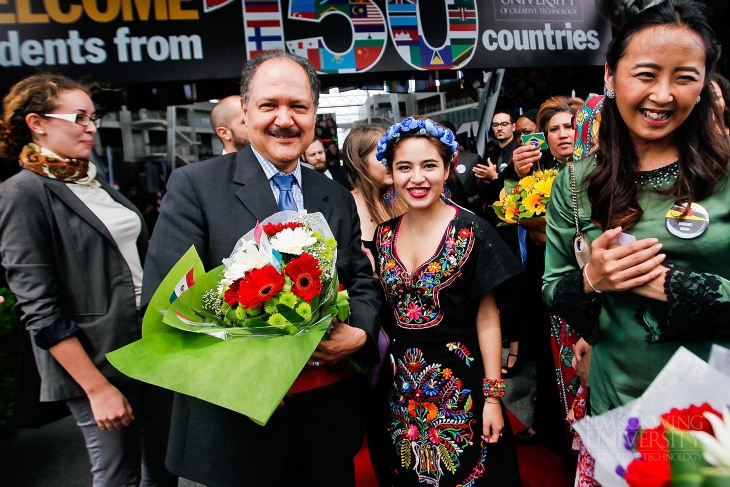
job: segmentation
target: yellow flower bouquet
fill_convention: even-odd
[[[510,187],[505,183],[505,188],[500,195],[500,200],[495,202],[492,206],[496,214],[502,221],[499,225],[511,225],[518,224],[529,229],[544,231],[546,207],[550,199],[553,182],[558,173],[558,169],[537,170],[532,174],[521,179],[515,186]]]

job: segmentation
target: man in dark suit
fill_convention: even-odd
[[[477,185],[477,178],[474,172],[474,168],[478,165],[482,164],[482,158],[477,154],[465,150],[460,146],[455,164],[453,168],[453,173],[461,188],[456,187],[452,188],[455,199],[458,192],[462,190],[465,206],[480,217],[484,217],[483,203],[478,192]],[[446,120],[438,122],[456,134],[456,127],[450,122]]]
[[[350,376],[334,382],[327,371],[351,355],[367,362],[377,362],[378,311],[379,301],[370,264],[360,247],[360,226],[354,200],[346,189],[317,172],[302,169],[298,159],[313,139],[320,84],[313,66],[305,59],[279,51],[269,51],[248,61],[242,73],[243,116],[249,131],[250,145],[239,151],[173,171],[146,261],[142,301],[147,303],[162,279],[189,246],[194,244],[207,270],[218,266],[222,259],[229,256],[237,240],[263,219],[285,208],[324,214],[338,242],[337,267],[340,280],[350,292],[352,314],[349,325],[335,320],[329,339],[321,342],[308,363],[308,372],[321,372],[326,385],[287,397],[265,426],[258,426],[243,415],[188,396],[176,393],[167,460],[169,470],[207,486],[354,486],[354,458],[362,441],[361,376]]]

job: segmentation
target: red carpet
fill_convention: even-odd
[[[574,476],[566,472],[558,458],[552,452],[542,445],[530,446],[518,446],[518,454],[520,474],[522,487],[571,487],[574,482]],[[379,487],[371,465],[366,441],[364,441],[361,449],[355,459],[356,487]],[[513,431],[517,432],[526,428],[514,415],[508,411],[508,415]]]

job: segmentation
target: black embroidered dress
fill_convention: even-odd
[[[471,486],[482,485],[515,485],[519,482],[514,439],[506,417],[504,435],[497,444],[489,445],[481,441],[484,398],[482,391],[484,368],[477,337],[476,318],[481,295],[523,270],[520,264],[488,223],[469,212],[456,207],[457,213],[448,226],[435,254],[410,274],[397,256],[398,232],[402,216],[381,224],[375,234],[377,249],[376,267],[393,320],[384,324],[392,340],[391,351],[395,375],[389,394],[390,416],[389,427],[392,440],[391,463],[395,485]]]

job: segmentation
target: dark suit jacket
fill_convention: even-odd
[[[76,321],[80,329],[76,334],[85,350],[102,374],[116,385],[131,381],[106,360],[105,354],[122,347],[140,338],[141,325],[136,306],[133,281],[127,264],[106,227],[94,214],[63,182],[43,177],[28,171],[22,171],[0,185],[0,254],[10,288],[16,296],[23,326],[31,332],[53,324],[63,318]],[[33,343],[35,359],[41,379],[40,400],[53,401],[84,395],[84,391],[48,352]],[[102,188],[116,201],[142,217],[136,207],[101,179]],[[144,223],[136,243],[143,263],[147,246],[147,231]]]
[[[459,150],[458,157],[454,170],[456,178],[458,178],[463,188],[463,190],[468,202],[467,208],[479,216],[483,216],[484,213],[482,207],[483,203],[480,197],[477,186],[477,178],[473,171],[477,164],[483,164],[482,158],[477,154],[462,150]]]
[[[172,172],[146,261],[142,303],[147,303],[165,275],[191,244],[195,246],[206,268],[211,269],[221,264],[222,259],[229,256],[237,240],[262,220],[279,211],[265,174],[249,146],[242,150],[181,168]],[[286,406],[276,411],[265,427],[260,427],[241,414],[177,393],[175,400],[167,463],[173,472],[211,487],[218,485],[276,485],[291,467],[281,461],[299,443],[292,435],[292,425],[304,420],[293,416]],[[337,183],[314,171],[302,169],[302,182],[305,206],[309,212],[320,212],[325,216],[338,243],[337,267],[340,280],[350,292],[352,313],[350,325],[365,330],[369,343],[357,353],[374,363],[378,357],[376,345],[379,328],[377,317],[379,305],[376,283],[368,260],[360,249],[360,226],[354,200],[349,192]],[[333,419],[333,415],[348,410],[348,397],[328,397],[323,403],[331,404],[334,410],[312,410],[306,421],[323,421],[322,439],[327,442],[340,441],[347,443],[341,450],[358,450],[357,438],[361,438],[361,425]],[[327,387],[303,394],[331,389]]]
[[[513,140],[502,149],[497,145],[487,153],[487,158],[490,159],[492,164],[498,165],[500,155],[502,155],[502,164],[507,164],[507,167],[501,170],[498,166],[498,178],[488,183],[479,180],[477,184],[478,191],[482,200],[487,206],[485,213],[487,221],[496,226],[500,221],[494,212],[489,206],[499,199],[500,192],[504,187],[504,178],[505,174],[509,174],[512,167],[512,154],[517,146],[517,139],[513,137]]]

